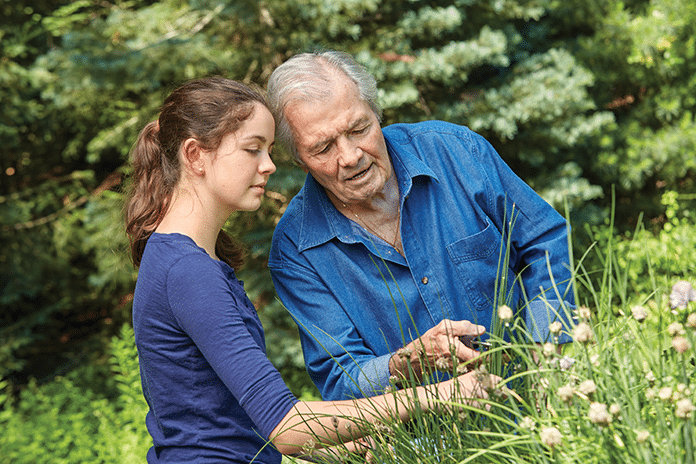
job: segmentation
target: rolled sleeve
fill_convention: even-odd
[[[530,302],[526,309],[525,320],[527,328],[531,335],[533,340],[538,343],[553,342],[563,344],[571,342],[570,331],[571,326],[570,311],[575,307],[567,301],[552,300],[546,301],[535,300]],[[562,330],[558,336],[550,333],[549,328],[550,324],[555,321],[561,322],[562,326]]]
[[[371,359],[364,364],[358,378],[358,386],[362,392],[370,392],[370,397],[374,394],[381,394],[390,384],[389,362],[391,358],[392,354],[387,354]]]

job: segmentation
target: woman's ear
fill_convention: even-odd
[[[187,138],[182,145],[182,159],[185,169],[193,174],[204,175],[205,167],[202,149],[196,140],[192,138]]]

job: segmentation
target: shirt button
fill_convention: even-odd
[[[428,279],[427,277],[423,277],[421,280],[421,281],[423,284],[427,284],[428,283]]]

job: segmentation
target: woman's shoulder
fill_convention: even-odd
[[[185,274],[196,275],[213,273],[218,274],[222,272],[221,263],[210,257],[204,249],[200,247],[188,236],[177,233],[162,234],[153,232],[146,245],[140,267],[141,273],[144,268],[158,269],[165,274],[174,271],[178,274]]]

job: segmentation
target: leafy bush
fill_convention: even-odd
[[[15,396],[9,390],[8,381],[0,383],[2,390],[0,397],[0,426],[4,432],[0,436],[0,464],[28,464],[111,463],[116,464],[145,462],[145,454],[150,445],[150,439],[144,426],[144,420],[147,409],[141,390],[133,331],[130,326],[124,324],[118,337],[112,338],[110,359],[105,361],[98,359],[40,386],[35,380]]]
[[[637,462],[693,463],[696,390],[696,363],[693,356],[696,343],[696,302],[685,308],[670,309],[667,296],[672,283],[678,279],[694,280],[693,266],[680,259],[671,263],[669,254],[688,249],[687,243],[671,243],[677,240],[693,240],[693,221],[687,215],[669,213],[677,210],[674,195],[666,195],[664,200],[672,226],[653,236],[641,228],[632,241],[609,236],[608,228],[595,248],[580,258],[576,277],[583,302],[571,326],[558,328],[573,333],[575,341],[559,355],[551,339],[549,346],[539,346],[520,336],[515,318],[500,325],[512,341],[497,337],[497,345],[489,351],[488,370],[506,376],[510,390],[493,389],[484,405],[460,398],[443,405],[442,414],[416,414],[408,424],[386,421],[375,429],[372,453],[376,462],[393,463],[461,462],[466,463],[572,463]],[[151,441],[143,424],[147,408],[142,395],[132,328],[125,324],[117,337],[112,338],[108,359],[96,358],[69,373],[44,384],[33,381],[22,391],[13,392],[8,381],[0,382],[0,464],[45,463],[143,463]],[[604,265],[589,276],[589,258],[594,251]],[[341,452],[341,462],[364,462],[364,456]],[[503,355],[514,358],[513,362],[503,363]]]
[[[660,306],[662,299],[676,281],[696,275],[696,218],[692,215],[690,206],[696,199],[696,195],[680,194],[674,191],[668,191],[662,195],[661,202],[665,211],[652,224],[657,231],[647,229],[641,224],[632,232],[627,234],[623,239],[615,236],[612,225],[608,220],[604,225],[586,226],[587,232],[596,243],[588,253],[582,267],[589,276],[597,275],[596,270],[601,270],[607,267],[614,270],[613,275],[601,273],[612,280],[605,283],[613,288],[612,294],[617,302],[625,306],[647,302],[657,288],[653,304]]]

